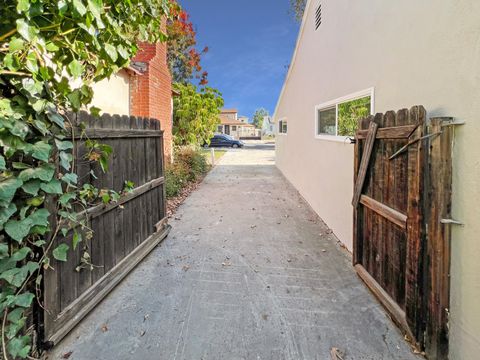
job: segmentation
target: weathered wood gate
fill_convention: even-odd
[[[452,123],[450,118],[433,119],[427,123],[425,109],[419,105],[408,110],[392,111],[362,119],[356,135],[355,154],[355,185],[352,203],[354,207],[354,249],[353,262],[358,274],[379,299],[397,323],[418,347],[425,350],[431,359],[446,359],[448,348],[448,334],[447,327],[449,300],[450,229],[445,220],[450,218],[451,204],[451,167]]]
[[[132,181],[135,185],[133,190],[123,194],[117,202],[96,205],[79,212],[81,216],[86,216],[93,235],[90,239],[86,233],[75,251],[72,247],[73,230],[65,236],[54,239],[56,244],[65,243],[70,246],[67,262],[52,261],[52,269],[44,270],[43,290],[43,318],[39,318],[39,332],[44,346],[49,347],[56,343],[64,336],[110,291],[168,234],[169,228],[166,221],[166,206],[164,188],[163,135],[158,120],[123,116],[104,115],[101,119],[95,119],[84,113],[71,115],[74,124],[86,124],[85,130],[74,126],[75,145],[73,152],[75,159],[75,171],[78,176],[78,187],[88,183],[99,189],[112,189],[119,193],[124,189],[125,181]],[[104,174],[97,163],[86,159],[87,149],[84,143],[88,140],[111,146],[113,150],[109,163],[109,170]]]

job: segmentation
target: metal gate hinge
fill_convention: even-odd
[[[467,123],[464,121],[452,119],[451,120],[447,120],[442,123],[441,126],[442,127],[451,126],[464,125]]]
[[[465,224],[459,221],[452,219],[442,219],[441,218],[440,223],[445,224],[457,225],[464,226]]]

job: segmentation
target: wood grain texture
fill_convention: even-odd
[[[383,128],[379,128],[376,135],[376,139],[408,139],[416,127],[415,125],[395,126],[390,123],[385,125],[388,127]],[[356,139],[366,139],[368,134],[368,130],[358,130],[356,134]]]
[[[70,248],[67,262],[58,262],[52,259],[52,269],[44,270],[43,299],[46,308],[38,328],[45,330],[40,335],[43,341],[48,340],[58,341],[77,322],[119,281],[132,266],[125,266],[125,261],[136,263],[146,254],[142,249],[153,247],[152,234],[166,234],[168,226],[165,216],[165,194],[163,172],[163,134],[157,120],[105,114],[99,119],[92,117],[85,112],[70,115],[75,134],[73,152],[75,159],[73,171],[78,175],[78,187],[90,184],[104,192],[112,189],[122,194],[117,202],[99,203],[88,208],[78,207],[78,218],[87,221],[87,228],[72,227],[65,237],[60,236],[55,240],[57,244],[66,243]],[[86,140],[93,140],[111,147],[113,151],[108,163],[108,171],[104,172],[97,162],[91,162],[88,155],[90,150],[86,146]],[[83,239],[75,250],[72,246],[73,230],[81,233]],[[126,180],[134,182],[134,190],[123,193]],[[83,254],[89,254],[91,264],[82,263]],[[80,123],[86,127],[85,131],[78,132]],[[162,224],[157,231],[156,224]],[[53,199],[52,208],[56,207]],[[91,228],[93,236],[89,234]]]
[[[426,167],[425,145],[423,141],[419,141],[409,146],[407,153],[408,159],[408,180],[407,229],[406,278],[405,290],[406,308],[405,307],[407,321],[411,328],[417,342],[422,342],[424,307],[424,303],[422,297],[423,290],[422,272],[424,257],[425,231],[424,228],[424,193],[424,171]],[[413,138],[420,138],[426,133],[426,112],[424,108],[420,106],[415,106],[410,109],[409,114],[409,123],[419,125],[411,136]]]
[[[352,203],[353,207],[357,207],[363,187],[370,159],[375,141],[376,133],[379,125],[374,122],[370,122],[369,129],[369,133],[366,140],[365,148],[362,155],[362,159],[360,165],[357,178],[354,189],[354,193]]]
[[[427,208],[426,219],[428,225],[427,260],[426,271],[428,275],[426,298],[428,310],[426,333],[426,351],[431,359],[444,360],[448,359],[448,313],[450,305],[449,297],[450,291],[451,225],[441,223],[441,219],[452,217],[451,211],[452,205],[452,153],[454,137],[454,126],[442,126],[454,120],[450,118],[433,118],[428,128],[430,135],[442,131],[440,136],[431,139],[429,149],[428,177],[429,181],[428,202],[432,205]]]
[[[354,200],[354,246],[353,262],[363,279],[393,316],[419,349],[426,349],[431,359],[446,359],[448,348],[449,269],[450,263],[450,225],[441,223],[441,218],[451,218],[451,185],[452,167],[451,158],[453,138],[452,126],[442,126],[451,123],[451,119],[433,119],[427,129],[426,110],[421,106],[415,106],[410,109],[402,109],[397,112],[390,111],[360,120],[356,137],[354,167],[355,175],[354,198],[359,197],[358,206]],[[376,140],[369,155],[367,147],[372,122],[377,124]],[[364,183],[360,186],[363,177]]]
[[[401,228],[406,229],[407,225],[407,216],[387,206],[381,202],[371,198],[365,195],[361,195],[360,203],[384,218],[395,224]]]

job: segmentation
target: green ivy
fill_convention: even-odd
[[[72,244],[62,243],[53,249],[53,240],[57,234],[66,234],[70,229],[86,225],[77,221],[75,203],[85,207],[95,201],[118,201],[118,194],[107,190],[93,191],[84,187],[77,189],[77,177],[74,170],[72,124],[68,112],[87,109],[93,95],[91,85],[113,74],[128,65],[137,50],[139,41],[155,42],[166,40],[161,30],[162,20],[170,13],[170,0],[16,0],[2,3],[0,22],[0,288],[1,354],[4,359],[25,358],[32,352],[32,337],[25,332],[26,316],[40,290],[41,281],[40,268],[51,269],[51,257],[59,261],[66,261],[68,250],[83,240],[80,233],[74,233]],[[89,161],[99,161],[104,171],[112,148],[94,142],[89,142]],[[88,255],[83,255],[81,267],[88,263]],[[92,114],[98,114],[98,109],[91,108]]]

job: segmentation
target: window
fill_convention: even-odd
[[[282,134],[286,134],[287,132],[287,120],[283,119],[284,120],[280,120],[278,124],[279,124],[279,128],[278,132]]]
[[[220,132],[220,134],[223,130],[223,126],[221,125],[220,124],[217,128],[217,132]]]
[[[373,89],[369,89],[364,91],[344,97],[316,107],[315,132],[316,137],[323,138],[327,136],[344,137],[354,136],[358,125],[358,120],[368,116],[373,113]]]
[[[322,22],[322,9],[321,4],[319,4],[316,10],[315,17],[315,30],[317,30],[320,26]]]
[[[319,110],[317,115],[318,119],[318,133],[316,134],[321,134],[336,135],[336,107],[331,107],[333,108],[328,108]]]
[[[237,126],[232,126],[232,131],[237,131]]]

